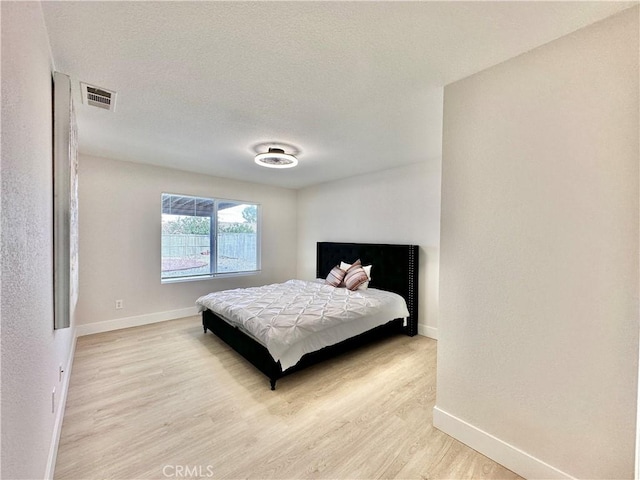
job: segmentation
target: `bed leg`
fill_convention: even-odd
[[[278,380],[274,379],[270,379],[271,390],[273,391],[275,390],[276,382]]]
[[[203,330],[206,335],[207,332],[207,328],[204,324],[203,326]]]

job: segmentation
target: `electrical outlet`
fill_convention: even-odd
[[[123,307],[123,300],[121,299],[117,299],[119,300],[115,300],[115,308],[118,309],[122,309]]]
[[[62,382],[64,370],[63,369],[62,364],[60,364],[59,367],[59,382]]]
[[[54,386],[52,393],[51,401],[52,413],[55,413],[55,394],[56,390]]]

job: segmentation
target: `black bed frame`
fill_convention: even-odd
[[[326,359],[348,351],[377,339],[400,333],[412,336],[417,335],[418,313],[418,246],[409,245],[317,242],[316,278],[325,278],[331,269],[342,261],[352,263],[359,258],[363,265],[373,265],[370,287],[394,292],[405,298],[410,315],[405,326],[402,319],[394,319],[385,324],[339,343],[305,355],[301,359],[297,364],[283,371],[280,362],[276,362],[265,347],[219,317],[208,309],[203,312],[203,326],[205,334],[209,329],[266,375],[270,378],[271,389],[275,390],[276,383],[279,378]]]

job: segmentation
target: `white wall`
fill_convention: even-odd
[[[199,296],[213,291],[285,281],[295,276],[296,222],[296,190],[259,185],[169,169],[102,158],[79,155],[79,234],[80,238],[79,295],[77,318],[80,334],[102,329],[91,324],[136,316],[143,323],[164,318],[164,313],[176,311],[177,316],[182,316],[182,309],[195,307],[195,301]],[[262,273],[257,275],[210,279],[202,281],[160,284],[161,217],[161,196],[162,192],[248,201],[261,204],[262,218]],[[124,299],[124,309],[115,311],[115,299]],[[111,322],[110,326],[122,326],[128,323]]]
[[[315,277],[316,257],[316,241],[415,244],[420,246],[419,303],[419,332],[436,338],[438,317],[438,272],[440,204],[440,158],[433,161],[402,167],[305,188],[298,191],[298,278],[309,279]],[[375,276],[375,267],[371,276]]]
[[[39,2],[1,2],[2,111],[1,228],[1,398],[2,411],[1,477],[7,479],[42,478],[51,473],[48,468],[52,463],[57,430],[62,412],[61,405],[66,383],[58,380],[58,365],[67,366],[72,348],[73,328],[53,331],[52,202],[52,172],[51,59],[48,39]],[[58,401],[52,414],[52,389],[56,388]]]
[[[434,415],[436,425],[525,476],[534,478],[569,475],[581,478],[633,478],[638,348],[638,200],[639,157],[638,6],[445,88],[442,193],[439,343],[437,405]]]

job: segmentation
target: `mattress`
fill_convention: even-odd
[[[316,281],[290,280],[284,283],[216,292],[201,297],[195,302],[201,310],[208,309],[243,331],[265,347],[276,361],[280,361],[283,371],[297,363],[303,355],[342,341],[398,318],[407,318],[409,314],[404,298],[394,293],[372,288],[353,291],[343,288],[338,288]]]

